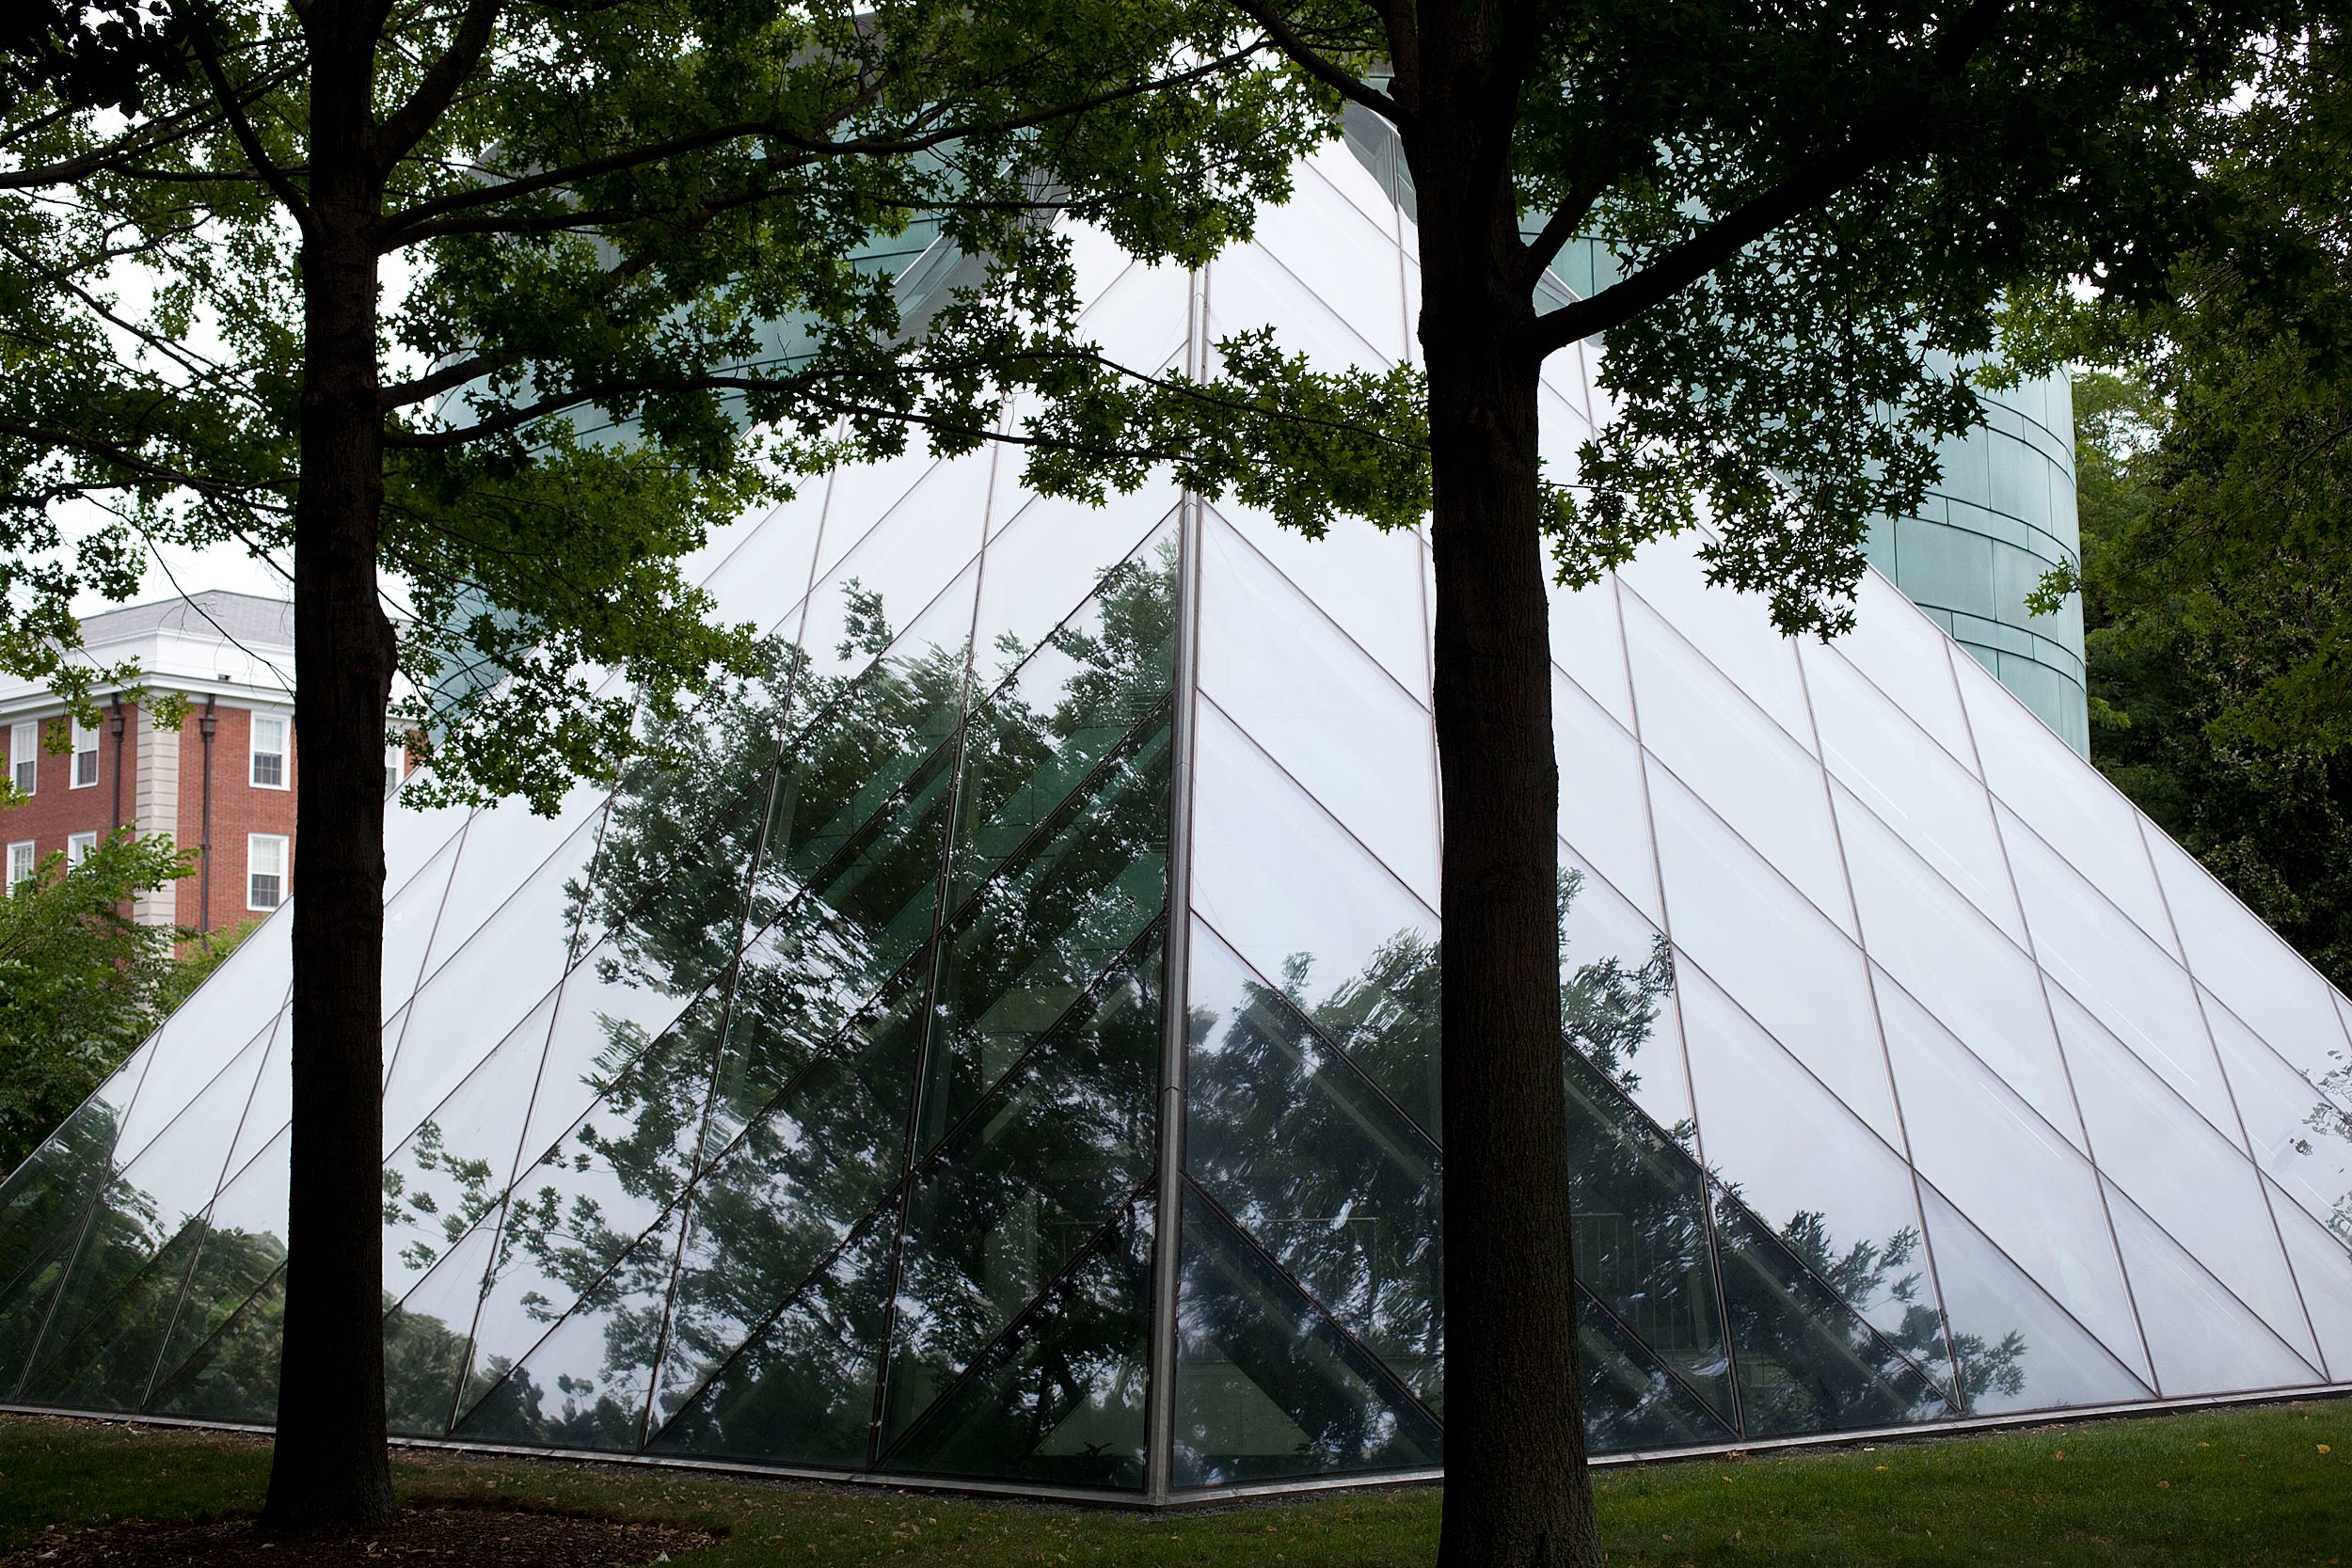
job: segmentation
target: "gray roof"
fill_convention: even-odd
[[[154,631],[169,631],[250,643],[290,646],[294,643],[294,608],[291,602],[222,590],[209,591],[107,611],[84,619],[81,624],[85,642],[94,642]]]

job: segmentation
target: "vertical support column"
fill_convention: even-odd
[[[180,844],[181,736],[177,729],[160,726],[151,705],[143,702],[130,711],[130,724],[136,732],[134,755],[133,823],[139,835],[167,834]],[[143,926],[171,927],[177,925],[178,883],[137,896],[133,905],[133,920]]]
[[[1176,1356],[1189,1013],[1187,987],[1192,811],[1199,626],[1199,576],[1202,501],[1188,492],[1179,501],[1179,554],[1173,664],[1167,906],[1165,921],[1162,1053],[1159,1078],[1145,1482],[1147,1501],[1166,1504],[1172,1491]],[[1186,372],[1199,378],[1206,373],[1208,278],[1205,269],[1192,273],[1187,298]]]

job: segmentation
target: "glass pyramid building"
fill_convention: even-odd
[[[665,724],[691,762],[575,794],[559,816],[397,810],[388,847],[384,1319],[394,1428],[422,1438],[1157,1500],[1438,1470],[1445,1458],[1435,964],[1438,836],[1423,539],[1349,529],[1310,543],[1246,512],[1152,489],[1097,511],[1024,494],[1013,457],[990,452],[849,470],[712,541],[703,573],[723,613],[773,628],[770,669]],[[2352,1149],[2346,1003],[1883,578],[1863,583],[1859,629],[1832,647],[1779,640],[1753,602],[1706,587],[1686,542],[1555,605],[1562,932],[1585,1404],[1598,1450],[1645,1452],[2352,1384]],[[0,1191],[0,1403],[235,1423],[272,1418],[286,1199],[288,921],[280,912]],[[1145,269],[1082,236],[1091,332],[1132,366],[1196,364],[1215,339],[1263,322],[1330,365],[1411,352],[1410,217],[1362,161],[1338,150],[1301,168],[1297,199],[1200,275]],[[1564,460],[1594,413],[1588,365],[1571,351],[1545,392],[1547,437]]]

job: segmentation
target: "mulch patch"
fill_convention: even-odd
[[[718,1537],[709,1531],[558,1513],[412,1501],[393,1526],[367,1533],[262,1531],[250,1516],[176,1524],[128,1523],[98,1528],[56,1529],[35,1544],[0,1559],[0,1568],[356,1568],[413,1565],[417,1568],[635,1568],[710,1545]]]

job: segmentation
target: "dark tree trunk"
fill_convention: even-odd
[[[1439,1557],[1440,1568],[1598,1568],[1603,1560],[1586,1464],[1578,1363],[1557,945],[1557,798],[1537,441],[1539,355],[1533,346],[1534,309],[1506,169],[1516,81],[1492,23],[1483,28],[1468,8],[1424,7],[1420,105],[1406,140],[1418,197],[1435,491],[1432,531],[1436,578],[1435,706],[1443,794],[1441,1027],[1447,1482]]]
[[[377,407],[377,242],[383,197],[373,132],[373,15],[314,0],[301,10],[311,57],[309,217],[301,253],[306,334],[294,535],[298,853],[293,871],[293,1118],[289,1248],[277,1440],[263,1522],[275,1527],[369,1527],[396,1513],[386,1447],[382,1347],[380,981],[384,867],[382,760],[393,654],[391,627],[378,602],[376,558],[383,483],[382,420]]]

